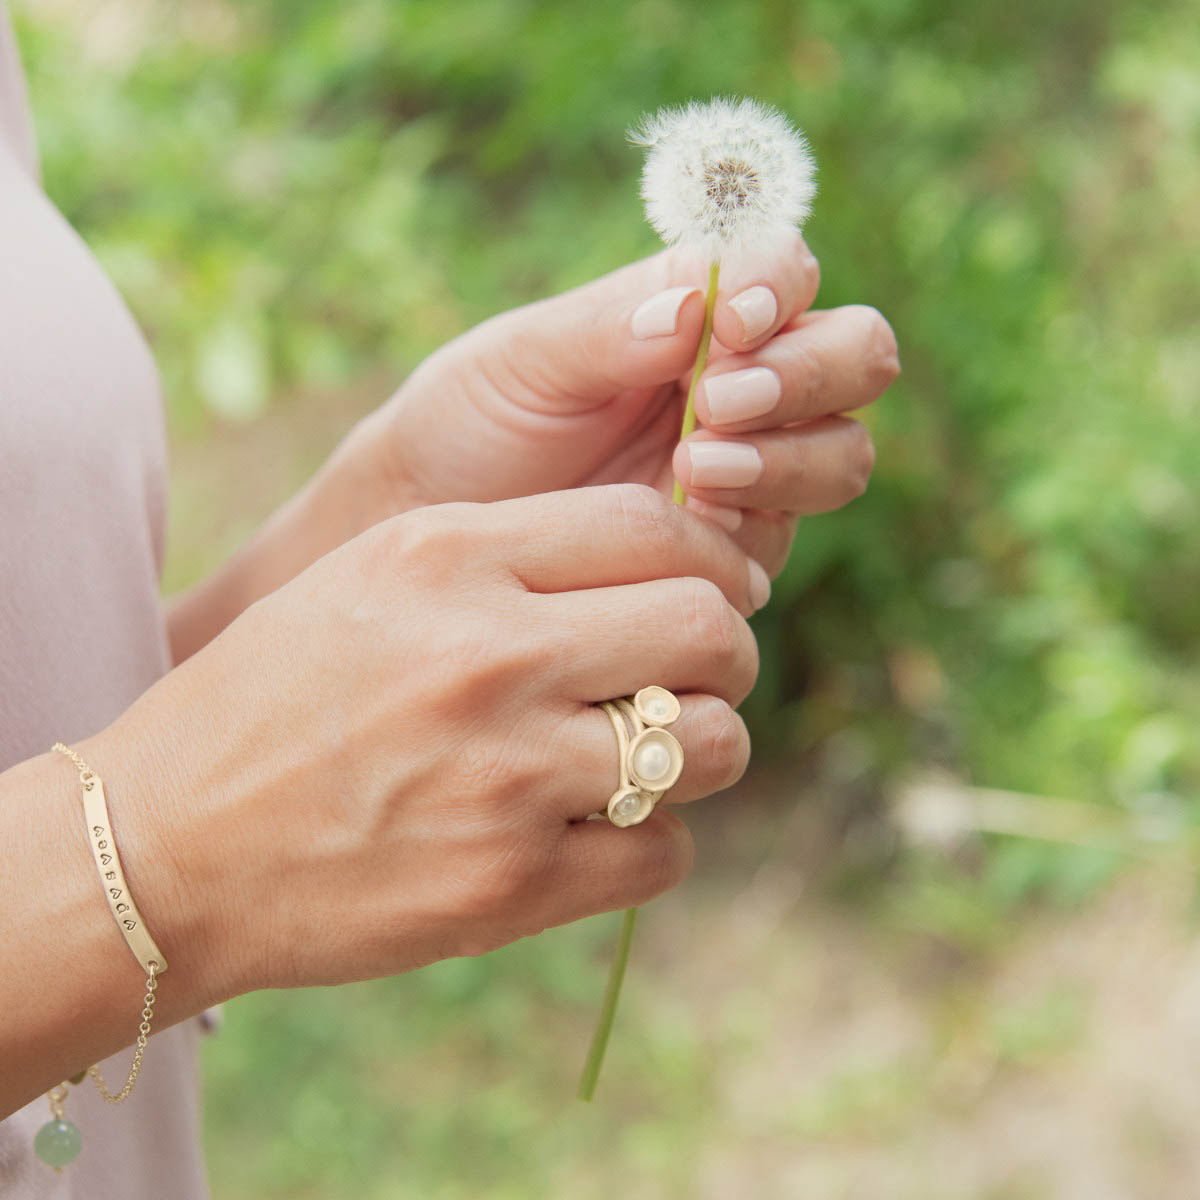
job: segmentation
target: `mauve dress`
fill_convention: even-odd
[[[47,750],[55,740],[76,741],[105,727],[170,666],[158,582],[164,539],[166,454],[158,379],[150,353],[121,299],[88,251],[41,190],[23,79],[7,12],[0,0],[0,770]],[[105,1105],[90,1082],[71,1090],[66,1114],[82,1130],[83,1151],[61,1174],[34,1158],[34,1133],[51,1115],[44,1096],[0,1123],[0,1196],[5,1200],[200,1200],[208,1195],[200,1143],[196,1048],[200,1022],[191,1019],[152,1036],[138,1085],[125,1104]],[[128,1049],[100,1065],[107,1080],[122,1081],[131,1057]]]

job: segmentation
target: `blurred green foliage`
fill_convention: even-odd
[[[803,522],[790,566],[756,625],[763,649],[763,677],[747,708],[758,750],[787,754],[870,817],[884,780],[914,764],[938,764],[975,783],[1131,808],[1171,805],[1200,816],[1200,267],[1200,80],[1191,0],[1011,0],[1004,5],[907,0],[610,1],[264,0],[73,4],[66,0],[18,0],[17,26],[31,80],[48,191],[101,257],[154,340],[175,430],[206,440],[227,421],[250,422],[300,388],[336,390],[363,378],[397,377],[442,341],[492,312],[582,281],[655,248],[637,199],[638,156],[622,134],[643,111],[696,96],[745,93],[781,106],[808,132],[819,160],[821,192],[807,234],[823,265],[822,305],[864,301],[880,307],[898,330],[905,375],[868,418],[880,452],[872,491],[844,512]],[[1095,876],[1096,855],[1070,857],[1022,845],[1002,849],[989,866],[992,896],[1018,895],[1046,877],[1069,895]],[[909,1094],[908,1067],[855,1082],[828,1112],[793,1116],[805,1128]],[[420,987],[468,987],[473,967],[461,965]],[[1073,1010],[1052,1004],[1038,1021],[1055,1031]],[[330,1119],[330,1103],[312,1098],[314,1130]]]

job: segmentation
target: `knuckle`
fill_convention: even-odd
[[[687,644],[702,647],[710,688],[719,690],[723,698],[738,704],[753,687],[758,674],[759,662],[757,642],[747,622],[725,598],[720,589],[709,580],[696,578],[686,581],[680,631]]]
[[[727,705],[711,736],[711,744],[715,763],[714,779],[720,780],[719,788],[729,787],[741,779],[748,765],[750,756],[750,739],[744,720]]]
[[[443,573],[470,559],[478,541],[474,518],[475,505],[459,502],[415,510],[396,519],[389,539],[390,549],[406,570]]]
[[[717,697],[709,697],[697,717],[695,735],[689,742],[688,757],[696,756],[698,781],[708,794],[730,786],[742,777],[749,759],[749,736],[744,722],[729,704]]]
[[[875,395],[887,388],[900,373],[900,367],[897,338],[890,324],[879,310],[870,306],[853,306],[861,326],[861,336],[866,352],[863,359],[869,387]]]
[[[439,697],[459,715],[466,698],[474,697],[477,702],[491,703],[515,687],[528,673],[534,653],[525,648],[531,635],[513,629],[510,623],[480,621],[463,614],[457,619],[445,622],[437,635],[439,667],[435,678],[428,681],[425,691],[427,702],[436,706]]]
[[[738,659],[740,647],[739,615],[728,602],[720,588],[709,579],[696,578],[687,581],[685,588],[683,627],[687,638],[694,644],[703,646],[710,657],[723,667],[731,666]]]
[[[824,365],[820,358],[809,346],[799,343],[796,348],[798,361],[797,366],[803,381],[802,389],[804,394],[800,401],[803,414],[818,411],[820,400],[826,390],[826,375]]]
[[[647,484],[626,482],[612,485],[608,490],[617,509],[632,520],[649,518],[653,519],[664,512],[669,513],[673,510],[669,500],[655,488]]]
[[[614,512],[614,520],[650,553],[657,553],[664,550],[673,543],[677,535],[677,514],[671,501],[655,488],[645,484],[623,483],[611,486],[610,491]]]

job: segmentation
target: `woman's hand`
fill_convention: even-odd
[[[554,924],[646,901],[685,876],[693,854],[687,829],[665,806],[634,829],[583,819],[604,808],[618,780],[616,739],[599,702],[655,682],[679,694],[683,713],[672,729],[685,749],[686,771],[665,799],[681,802],[725,788],[742,774],[750,747],[735,707],[754,685],[758,654],[745,617],[766,600],[767,580],[726,535],[649,488],[626,485],[580,489],[487,505],[453,504],[427,508],[378,524],[243,613],[221,636],[149,690],[117,723],[79,749],[108,784],[115,826],[128,829],[140,904],[173,966],[196,947],[170,945],[174,911],[204,906],[205,953],[233,992],[259,987],[338,982],[399,972],[448,956],[481,953]],[[143,775],[167,782],[156,804],[137,812],[118,810],[133,746]]]
[[[490,500],[588,484],[624,481],[646,483],[668,494],[677,475],[696,508],[731,531],[744,550],[776,575],[787,559],[796,516],[840,507],[864,491],[875,459],[871,439],[861,424],[842,414],[876,400],[899,372],[897,348],[890,326],[876,310],[862,306],[812,311],[820,277],[816,260],[798,235],[769,260],[734,265],[723,275],[715,315],[715,343],[697,397],[698,432],[677,447],[688,382],[703,323],[705,266],[668,250],[563,295],[495,317],[445,347],[421,365],[386,406],[363,422],[343,450],[360,464],[356,477],[377,479],[390,506],[403,508],[449,500]]]
[[[705,266],[674,252],[663,252],[573,291],[496,317],[445,346],[419,367],[392,399],[354,428],[321,471],[225,567],[173,602],[168,623],[176,663],[208,642],[248,604],[278,587],[327,552],[387,517],[422,506],[452,501],[490,501],[600,483],[636,481],[670,494],[677,473],[694,508],[730,532],[744,551],[775,576],[787,560],[797,515],[839,507],[864,491],[875,458],[870,436],[844,412],[869,404],[891,383],[899,369],[894,336],[879,312],[863,306],[811,311],[818,284],[817,263],[798,235],[769,260],[726,270],[715,313],[715,342],[696,402],[700,426],[683,447],[677,445],[687,386],[703,323]]]

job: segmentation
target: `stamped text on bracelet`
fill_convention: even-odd
[[[110,908],[132,950],[148,974],[151,961],[156,961],[158,975],[166,970],[166,961],[147,931],[142,917],[131,896],[114,846],[102,781],[93,775],[89,787],[85,786],[83,800],[90,835],[89,840]]]

